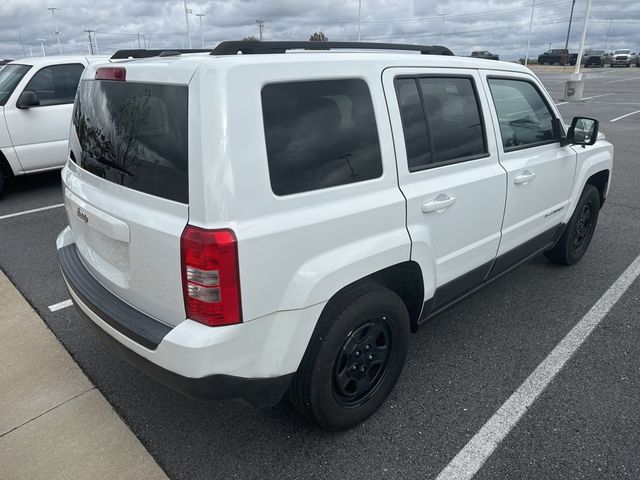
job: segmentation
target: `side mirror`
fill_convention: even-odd
[[[598,120],[586,117],[574,117],[571,126],[568,131],[567,138],[570,143],[578,145],[593,145],[597,140],[599,128],[599,122]]]
[[[40,104],[39,98],[36,92],[29,90],[24,90],[18,99],[17,104],[16,102],[16,107],[22,109],[27,109],[32,107],[39,106]]]

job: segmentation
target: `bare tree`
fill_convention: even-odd
[[[309,41],[316,42],[326,42],[328,41],[328,37],[322,32],[315,32],[309,37]]]
[[[248,36],[247,36],[242,39],[244,41],[256,41],[260,40],[256,37],[252,35]]]

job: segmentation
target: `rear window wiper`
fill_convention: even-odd
[[[101,158],[91,158],[93,157],[89,158],[89,159],[97,162],[115,170],[119,172],[129,176],[133,176],[133,173],[130,172],[122,167],[118,166],[117,164],[112,161]]]

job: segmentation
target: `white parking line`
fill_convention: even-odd
[[[0,220],[11,218],[37,212],[57,208],[64,206],[63,202],[62,204],[57,204],[39,208],[29,210],[0,216]]]
[[[620,116],[609,121],[611,122],[615,122],[622,119],[638,113],[640,113],[640,110],[636,110],[636,111]]]
[[[592,99],[597,98],[603,97],[606,96],[613,95],[616,93],[607,93],[605,94],[597,95],[589,97],[585,97],[582,99],[583,101]]]
[[[638,256],[579,322],[571,330],[520,386],[501,406],[497,411],[439,474],[435,480],[469,480],[474,476],[535,401],[584,342],[630,286],[640,275],[640,256]]]
[[[48,307],[48,309],[52,312],[54,312],[68,307],[72,305],[73,305],[72,301],[71,299],[67,299],[67,300],[57,303]]]
[[[605,86],[606,84],[610,84],[622,82],[634,80],[636,80],[640,77],[630,77],[628,78],[622,79],[605,82],[604,81]]]
[[[616,94],[614,93],[608,93],[604,94],[588,97],[583,98],[581,101],[590,100],[596,98],[612,95]],[[570,103],[566,101],[562,101],[562,102],[557,103],[554,105],[558,106]],[[578,103],[580,102],[575,102]]]

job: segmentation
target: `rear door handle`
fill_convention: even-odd
[[[455,197],[444,194],[440,194],[434,200],[427,202],[423,203],[422,208],[423,213],[437,212],[441,212],[451,206],[455,203],[456,199]]]
[[[521,174],[519,175],[514,178],[514,183],[516,184],[520,184],[524,185],[528,183],[534,179],[536,175],[536,174],[528,170],[526,170]]]

